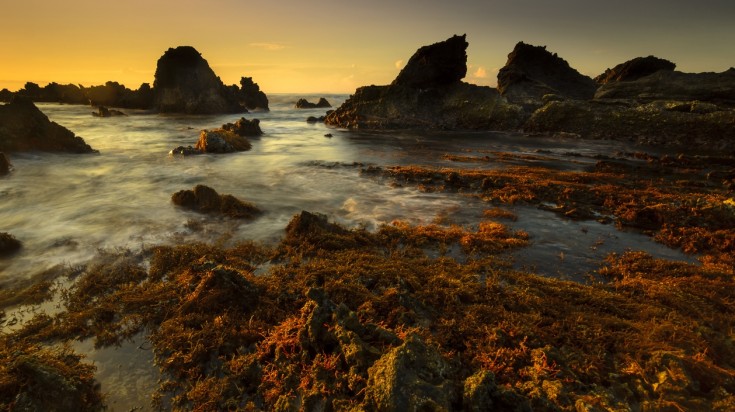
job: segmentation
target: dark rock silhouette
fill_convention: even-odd
[[[0,176],[2,176],[6,175],[10,172],[11,166],[11,165],[8,159],[3,152],[0,152]]]
[[[325,108],[332,108],[331,104],[324,98],[322,96],[317,103],[313,103],[303,98],[299,99],[296,103],[295,107],[299,109]]]
[[[13,253],[19,250],[22,246],[21,242],[16,239],[13,235],[4,232],[0,232],[0,256],[5,256]]]
[[[153,89],[154,109],[160,112],[172,112],[193,114],[234,113],[243,111],[237,95],[218,78],[197,50],[189,46],[182,46],[168,49],[158,61]]]
[[[580,99],[584,100],[593,98],[597,85],[592,79],[581,74],[569,66],[568,62],[540,46],[534,46],[519,42],[508,56],[505,66],[498,72],[498,89],[502,96],[506,97],[510,102],[524,105],[531,108],[540,107],[543,103],[543,96],[551,94],[573,99]]]
[[[231,195],[220,195],[213,189],[207,186],[201,185],[196,185],[193,190],[182,190],[172,195],[172,202],[177,205],[200,213],[221,214],[234,218],[251,219],[262,213],[257,207],[249,203],[244,202]]]
[[[50,151],[80,153],[91,153],[96,152],[80,137],[74,135],[74,133],[56,123],[51,121],[29,100],[20,96],[15,96],[11,102],[0,106],[0,150],[8,152],[29,151]]]
[[[258,84],[253,81],[251,77],[242,77],[240,83],[241,87],[238,93],[240,99],[244,107],[249,110],[261,109],[264,110],[269,110],[269,102],[265,93],[261,91]]]
[[[617,65],[611,69],[608,68],[605,72],[594,79],[599,84],[605,84],[613,82],[628,81],[632,81],[649,75],[661,70],[672,71],[675,69],[676,65],[670,61],[651,56],[645,57],[638,57]]]
[[[466,35],[459,36],[455,35],[445,41],[419,48],[401,71],[392,84],[420,88],[435,87],[457,83],[466,76],[466,63],[467,59],[466,50],[467,46]]]
[[[240,136],[245,136],[254,137],[262,135],[263,133],[259,125],[260,123],[259,119],[255,119],[249,120],[242,117],[234,123],[228,123],[223,125],[222,129],[232,132]]]
[[[152,105],[152,92],[150,86],[146,82],[137,90],[131,90],[116,82],[109,81],[102,85],[86,87],[72,84],[63,85],[53,82],[41,87],[35,83],[29,82],[15,94],[25,97],[35,102],[55,102],[71,104],[89,104],[95,106],[101,106],[140,109],[149,109]]]
[[[0,92],[0,102],[4,102],[5,103],[10,102],[10,101],[14,95],[15,94],[6,88],[3,88]]]
[[[112,109],[108,109],[107,107],[103,106],[99,106],[97,111],[96,112],[92,112],[92,115],[96,117],[104,117],[123,116],[127,116],[126,114],[118,110]]]
[[[250,150],[252,146],[246,138],[230,131],[222,129],[217,129],[213,130],[203,130],[197,143],[196,144],[195,149],[205,153],[230,153],[240,151],[245,151]]]

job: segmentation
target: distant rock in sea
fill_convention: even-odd
[[[673,71],[676,66],[673,62],[653,56],[638,57],[617,65],[611,69],[608,68],[605,72],[594,79],[600,85],[614,82],[629,81],[633,81],[657,72],[661,70],[668,71]]]
[[[222,129],[232,132],[240,136],[244,136],[253,137],[261,136],[263,132],[260,127],[260,123],[259,119],[255,119],[249,120],[242,117],[234,123],[228,123],[223,125]]]
[[[126,114],[118,110],[112,109],[108,109],[107,107],[103,106],[99,106],[97,111],[96,112],[92,112],[92,115],[96,117],[104,117],[127,116]]]
[[[498,73],[498,89],[502,96],[506,97],[510,102],[533,108],[543,105],[543,95],[556,95],[564,98],[585,100],[593,98],[597,85],[594,80],[581,74],[555,53],[547,52],[546,47],[534,46],[519,41],[508,57],[506,64]]]
[[[83,153],[92,153],[96,152],[80,137],[74,135],[74,133],[52,121],[35,106],[32,101],[20,96],[15,96],[11,102],[0,106],[0,151],[10,152],[29,151],[41,151]]]
[[[172,195],[172,202],[177,205],[200,213],[215,214],[221,214],[232,218],[251,219],[262,213],[255,205],[242,201],[231,195],[220,195],[213,188],[203,185],[197,185],[191,190],[182,190]]]
[[[238,93],[241,102],[246,109],[251,110],[261,109],[262,110],[269,110],[269,102],[265,93],[261,91],[258,84],[253,81],[251,77],[242,77],[240,83],[241,87]]]
[[[313,103],[303,98],[299,99],[294,106],[299,109],[325,108],[331,108],[332,106],[325,97],[321,97],[317,103]]]

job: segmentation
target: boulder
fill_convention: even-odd
[[[661,70],[668,71],[673,71],[676,66],[673,62],[652,56],[646,57],[638,57],[620,64],[611,69],[607,68],[605,72],[594,79],[599,84],[605,84],[613,82],[628,81],[633,81],[649,75]]]
[[[29,100],[21,96],[16,95],[10,103],[0,106],[0,150],[9,152],[28,151],[45,151],[79,153],[96,153],[81,137],[73,135],[74,133],[56,123],[51,121]]]
[[[467,46],[466,35],[455,35],[447,40],[419,48],[401,71],[392,84],[420,88],[429,88],[453,84],[458,82],[465,77],[467,70],[466,63],[467,59],[466,50]]]
[[[256,119],[249,120],[242,117],[234,123],[228,123],[223,125],[222,129],[232,132],[240,136],[251,136],[253,137],[262,135],[263,133],[259,125],[260,121]]]
[[[570,66],[565,60],[547,51],[545,46],[534,46],[519,42],[508,56],[505,66],[498,72],[498,89],[502,96],[506,97],[510,102],[533,108],[541,106],[544,95],[552,94],[571,99],[591,99],[594,95],[597,85],[594,80],[581,74]]]
[[[313,103],[303,98],[299,99],[296,103],[295,107],[299,109],[325,108],[332,108],[331,104],[324,98],[322,96],[317,103]]]
[[[0,176],[2,176],[6,175],[10,172],[11,166],[11,165],[8,159],[5,155],[4,153],[0,152]]]
[[[204,185],[196,185],[193,190],[182,190],[172,195],[172,202],[177,205],[200,213],[217,214],[222,214],[232,218],[251,219],[262,213],[257,207],[249,203],[244,202],[231,195],[220,195],[213,189]]]
[[[11,254],[19,250],[22,246],[21,242],[16,239],[13,235],[4,232],[0,232],[0,256],[3,256]]]
[[[173,112],[191,114],[235,113],[244,111],[239,102],[239,97],[218,78],[197,50],[189,46],[182,46],[168,49],[158,61],[153,89],[153,107],[160,112]]]
[[[674,71],[660,70],[652,74],[632,81],[618,82],[612,82],[602,85],[595,94],[595,99],[630,99],[645,103],[662,100],[669,101],[699,101],[732,107],[735,106],[735,68],[731,68],[723,73],[686,73]]]
[[[245,151],[250,150],[252,146],[246,138],[228,130],[220,129],[213,130],[203,130],[198,141],[194,148],[205,153],[230,153],[240,151]]]
[[[258,84],[254,82],[251,77],[242,77],[240,83],[239,97],[244,107],[249,110],[261,109],[262,110],[269,110],[269,102],[265,93],[261,91]]]

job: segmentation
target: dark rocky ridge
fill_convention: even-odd
[[[661,70],[668,71],[673,71],[676,66],[673,62],[653,56],[638,57],[620,64],[610,69],[608,68],[605,72],[594,79],[600,85],[613,82],[628,81],[633,81],[652,74]]]

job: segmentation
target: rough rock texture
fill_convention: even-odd
[[[220,195],[213,189],[207,186],[201,185],[196,185],[193,190],[182,190],[172,195],[172,202],[177,205],[201,213],[207,213],[222,214],[234,218],[251,219],[262,213],[257,207],[249,203],[244,202],[231,195]]]
[[[419,48],[401,71],[392,84],[420,88],[434,87],[453,84],[458,82],[465,77],[467,69],[466,64],[467,59],[466,50],[467,46],[466,35],[460,36],[456,35],[444,41]]]
[[[260,123],[259,119],[255,119],[249,120],[242,117],[234,123],[228,123],[223,125],[222,129],[232,132],[240,136],[259,136],[263,134],[263,133],[259,125]]]
[[[613,82],[628,81],[632,81],[649,75],[661,70],[668,71],[673,71],[676,66],[673,62],[652,56],[646,57],[638,57],[620,64],[611,69],[607,68],[605,72],[594,79],[599,84],[605,84]]]
[[[0,256],[8,255],[13,253],[20,249],[22,245],[15,237],[8,233],[0,232]]]
[[[3,152],[0,152],[0,176],[4,176],[10,172],[11,165],[8,159]]]
[[[331,105],[325,98],[321,97],[317,103],[313,103],[303,98],[299,99],[294,106],[299,109],[325,108],[331,108]]]
[[[233,113],[243,111],[238,96],[217,77],[208,64],[194,48],[189,46],[183,46],[169,49],[158,61],[153,89],[154,101],[154,108],[160,112],[174,112],[192,114]]]
[[[714,103],[720,105],[735,106],[735,68],[731,68],[723,73],[685,73],[673,71],[660,71],[634,81],[608,83],[600,87],[595,94],[595,99],[632,99],[642,102],[649,102],[660,100],[693,101],[695,100]]]
[[[448,411],[453,410],[452,405],[456,400],[456,391],[451,381],[448,377],[451,368],[448,362],[444,360],[437,350],[423,342],[413,334],[400,346],[385,354],[370,367],[366,393],[366,404],[370,406],[370,410],[383,411]]]
[[[527,116],[519,106],[509,104],[495,89],[469,84],[459,81],[466,72],[466,46],[465,36],[454,36],[446,41],[419,49],[393,83],[387,86],[367,86],[359,88],[344,104],[325,118],[326,124],[340,127],[370,129],[457,129],[507,130],[518,128]]]
[[[253,82],[252,77],[242,77],[240,82],[241,86],[239,93],[240,100],[246,109],[251,110],[259,109],[263,110],[269,110],[269,102],[265,93],[261,91],[258,84]]]
[[[546,50],[545,46],[534,46],[519,42],[508,56],[507,64],[498,72],[498,89],[502,96],[506,97],[510,102],[530,106],[541,106],[543,95],[552,94],[573,99],[591,99],[598,85],[592,79],[581,74],[569,66],[568,62]]]
[[[709,106],[699,109],[702,104],[698,102],[669,102],[661,101],[640,105],[631,101],[620,101],[610,102],[591,100],[593,101],[573,101],[551,102],[534,112],[524,127],[526,132],[563,133],[577,135],[583,138],[626,140],[642,143],[694,149],[735,151],[735,110]]]
[[[203,130],[198,141],[195,146],[196,149],[206,153],[230,153],[240,151],[245,151],[250,150],[252,146],[246,138],[230,131],[222,129],[218,129],[214,130]]]
[[[56,123],[50,121],[30,100],[17,96],[10,103],[0,106],[0,150],[9,152],[26,151],[49,151],[79,153],[92,153],[96,152],[79,137],[72,132]]]

